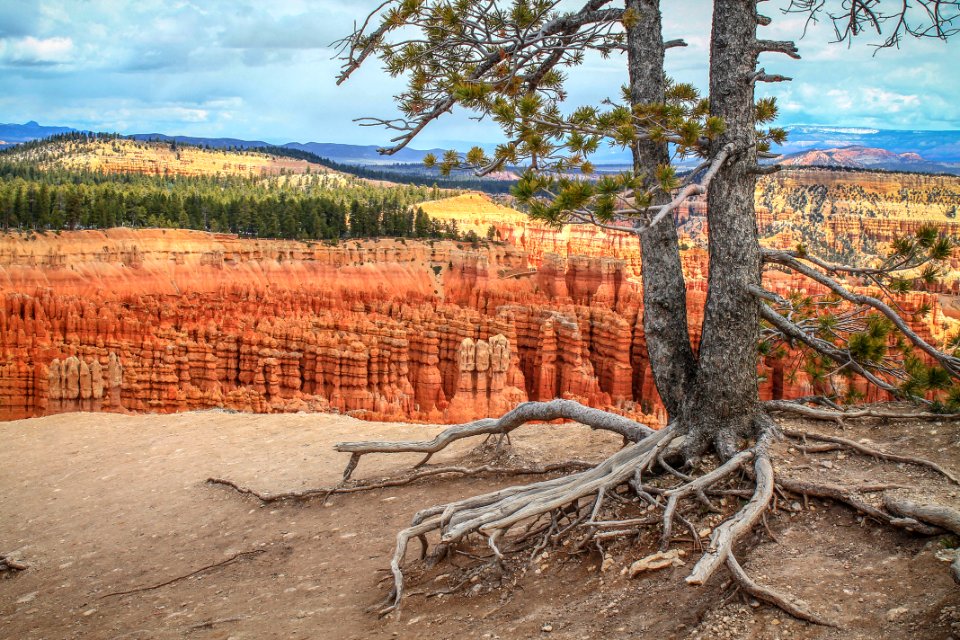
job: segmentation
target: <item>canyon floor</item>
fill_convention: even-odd
[[[212,411],[170,415],[65,414],[0,424],[5,453],[0,469],[0,552],[31,565],[26,571],[0,581],[0,638],[505,638],[754,638],[759,639],[960,638],[960,589],[949,578],[944,539],[919,537],[882,527],[838,505],[812,499],[806,509],[770,514],[740,556],[747,570],[761,582],[791,592],[843,626],[840,630],[800,623],[767,606],[753,606],[731,593],[722,574],[700,589],[683,585],[688,565],[626,579],[619,570],[647,552],[628,545],[611,552],[612,567],[601,573],[599,553],[566,561],[562,550],[551,550],[535,569],[512,577],[509,589],[488,589],[482,581],[455,595],[423,597],[443,588],[456,569],[442,563],[424,575],[413,570],[401,617],[380,620],[363,610],[383,599],[389,582],[383,581],[397,530],[421,507],[527,480],[491,477],[440,480],[302,503],[261,506],[257,499],[204,483],[209,476],[225,477],[267,493],[335,484],[346,460],[330,446],[339,440],[420,438],[438,433],[439,427],[364,422],[329,414],[251,415]],[[867,480],[908,484],[946,504],[960,504],[959,489],[924,469],[832,452],[806,455],[779,443],[780,473],[842,484]],[[960,423],[895,422],[847,425],[844,436],[927,457],[960,471]],[[541,463],[575,456],[596,461],[620,447],[619,439],[575,425],[530,425],[515,432],[510,455]],[[356,477],[376,477],[399,472],[418,459],[405,456],[369,456],[362,459]],[[448,461],[475,455],[467,442],[441,454]],[[834,425],[789,422],[793,426],[835,434]],[[232,562],[177,579],[250,550]],[[154,586],[128,595],[108,594]]]

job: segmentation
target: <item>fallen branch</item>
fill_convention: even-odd
[[[788,437],[796,439],[810,439],[842,445],[859,453],[887,461],[911,464],[928,468],[941,474],[955,484],[960,484],[960,478],[937,463],[923,458],[888,453],[865,445],[852,440],[840,437],[810,432],[804,432],[787,429],[783,429],[783,433]]]
[[[231,617],[209,620],[198,624],[192,625],[189,629],[193,631],[205,630],[213,628],[215,625],[241,621],[244,617],[234,616],[236,617]]]
[[[113,592],[100,596],[101,600],[109,597],[127,595],[134,593],[143,592],[160,588],[191,577],[212,569],[226,566],[233,563],[238,560],[267,552],[263,549],[255,549],[253,550],[236,553],[225,560],[202,567],[185,575],[178,576],[169,580],[153,585],[126,590]]]

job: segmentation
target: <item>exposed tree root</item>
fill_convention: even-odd
[[[801,482],[775,476],[768,449],[769,441],[778,435],[775,426],[766,429],[754,447],[738,452],[714,469],[696,477],[678,471],[665,462],[665,452],[679,450],[681,439],[672,425],[626,447],[594,467],[569,476],[506,489],[424,509],[415,515],[409,527],[399,532],[390,567],[394,585],[385,602],[375,609],[381,616],[397,610],[405,595],[403,566],[409,542],[416,538],[421,542],[421,559],[427,556],[429,534],[439,535],[432,559],[454,550],[471,539],[485,540],[489,553],[485,560],[467,553],[502,575],[507,568],[507,558],[526,549],[531,560],[550,543],[556,544],[563,535],[580,536],[571,553],[577,553],[588,544],[604,545],[611,540],[639,535],[645,527],[662,521],[661,552],[673,542],[673,520],[684,522],[696,546],[701,540],[693,524],[677,512],[681,500],[695,497],[709,509],[712,505],[707,494],[749,496],[747,503],[713,530],[708,544],[686,580],[687,584],[702,585],[725,564],[742,590],[802,620],[832,626],[836,624],[811,611],[805,603],[752,581],[733,556],[733,549],[763,518],[779,487],[799,494],[833,498],[883,522],[925,534],[940,530],[913,519],[895,517],[863,500],[858,494],[900,487],[892,484],[871,484],[851,488]],[[463,436],[463,428],[453,428],[432,441],[421,443],[352,443],[339,449],[350,454],[415,450],[430,453]],[[604,500],[616,495],[617,487],[628,484],[646,505],[645,509],[663,512],[607,521],[599,518]],[[753,490],[718,487],[737,476],[743,470],[752,478]],[[665,474],[658,481],[680,481],[672,487],[655,486],[640,480],[644,474],[655,475],[655,469]],[[509,535],[512,527],[527,522],[521,533]],[[470,435],[491,433],[472,429]]]
[[[5,555],[0,555],[0,573],[4,573],[15,574],[27,570],[29,565],[12,559]]]
[[[763,403],[765,408],[769,411],[795,414],[812,419],[836,422],[841,425],[844,420],[868,418],[895,419],[936,420],[936,421],[960,419],[960,414],[945,414],[925,411],[879,409],[875,408],[851,409],[840,411],[808,406],[797,401],[779,400],[771,400]]]
[[[799,495],[832,499],[846,504],[855,510],[880,522],[892,526],[905,529],[920,535],[936,535],[943,530],[909,518],[899,518],[887,512],[872,505],[858,494],[867,491],[856,487],[847,487],[824,483],[816,483],[779,477],[777,481],[778,486],[786,490]]]
[[[897,515],[928,523],[936,527],[940,527],[960,537],[960,511],[941,505],[922,505],[906,499],[900,498],[888,493],[884,495],[884,505],[887,510]],[[956,583],[960,585],[960,549],[956,549],[954,559],[950,567],[951,576]]]
[[[949,531],[960,536],[960,511],[941,505],[922,505],[910,500],[897,497],[893,494],[887,493],[884,496],[884,505],[887,510],[896,515],[915,519]]]
[[[825,626],[838,627],[836,623],[823,618],[811,611],[806,603],[768,587],[757,584],[745,572],[731,552],[726,559],[726,564],[737,584],[747,593],[762,601],[766,602],[780,609],[786,613],[798,619]]]
[[[960,478],[937,463],[923,458],[888,453],[849,439],[836,436],[787,429],[783,429],[784,435],[791,438],[803,440],[809,439],[841,445],[858,453],[887,461],[911,464],[928,468],[941,474],[955,484],[960,484]]]
[[[767,452],[765,443],[761,442],[757,448],[754,469],[756,476],[756,489],[749,502],[731,518],[713,530],[708,547],[685,581],[689,584],[696,585],[704,584],[720,565],[725,563],[732,552],[733,545],[744,535],[750,531],[763,514],[771,500],[774,488],[774,471]]]
[[[222,561],[207,565],[189,573],[171,579],[163,582],[148,586],[140,587],[128,590],[113,592],[100,596],[101,600],[109,597],[127,595],[135,593],[158,589],[191,577],[212,569],[226,566],[242,559],[266,553],[265,549],[255,549],[249,551],[239,552]]]
[[[351,458],[344,473],[344,481],[349,479],[362,455],[377,453],[417,452],[428,454],[417,466],[422,466],[435,454],[457,440],[482,435],[500,434],[505,435],[528,422],[562,419],[572,420],[598,430],[606,430],[621,435],[626,441],[637,442],[654,433],[653,429],[628,418],[597,409],[591,408],[571,400],[557,399],[546,402],[525,402],[498,419],[484,419],[448,428],[429,441],[373,442],[345,442],[334,445],[337,451],[351,453]]]
[[[514,467],[506,467],[490,464],[473,467],[461,466],[447,466],[429,467],[401,477],[357,481],[349,485],[342,483],[332,487],[325,487],[273,494],[261,493],[226,479],[212,477],[207,479],[208,484],[227,486],[242,494],[253,496],[263,503],[271,503],[291,500],[304,500],[338,494],[356,493],[378,489],[405,486],[425,478],[443,475],[464,476],[491,474],[508,476],[531,475],[539,475],[558,472],[566,472],[591,468],[593,464],[585,461],[574,460],[565,462],[534,466]]]
[[[435,506],[421,511],[415,515],[410,527],[399,532],[391,567],[394,578],[394,589],[379,612],[382,616],[398,608],[404,593],[404,577],[401,567],[410,538],[419,538],[424,542],[426,534],[436,531],[440,533],[440,544],[450,546],[473,534],[484,536],[498,561],[502,561],[501,540],[510,528],[522,521],[538,517],[571,505],[578,511],[582,508],[581,499],[595,494],[598,498],[590,507],[593,514],[605,490],[614,488],[632,477],[637,469],[643,469],[655,461],[658,453],[673,439],[674,433],[669,426],[642,440],[623,449],[591,469],[576,474],[523,486],[513,487],[451,503]]]
[[[456,592],[481,573],[492,573],[501,584],[512,569],[533,562],[549,545],[567,547],[566,555],[575,556],[593,546],[602,552],[610,541],[641,536],[647,528],[661,522],[660,551],[665,552],[678,540],[687,540],[704,551],[685,580],[690,585],[703,585],[724,565],[742,590],[800,620],[836,627],[797,599],[752,581],[733,554],[738,543],[756,527],[787,492],[836,500],[879,522],[924,535],[960,530],[960,513],[947,509],[935,510],[886,496],[885,508],[872,504],[863,495],[905,487],[890,482],[841,486],[776,476],[769,451],[770,442],[780,437],[780,428],[765,413],[755,419],[759,436],[754,446],[720,456],[721,464],[698,475],[687,466],[674,468],[670,462],[684,451],[684,432],[674,423],[656,432],[628,419],[562,400],[526,403],[500,418],[453,426],[428,441],[339,443],[336,450],[352,454],[341,482],[333,487],[267,495],[224,479],[210,478],[207,482],[226,486],[266,503],[403,486],[428,477],[487,474],[530,475],[566,471],[576,472],[522,486],[514,486],[420,510],[407,528],[398,532],[389,571],[394,585],[385,601],[373,609],[382,616],[397,611],[406,595],[404,566],[410,540],[417,539],[426,568],[454,553],[475,561],[467,576],[451,589],[426,596]],[[623,436],[626,446],[597,465],[577,460],[540,466],[459,465],[423,467],[430,457],[455,441],[475,436],[501,436],[497,451],[510,432],[528,421],[546,421],[561,417]],[[404,476],[372,480],[349,480],[361,456],[374,453],[426,453],[426,457]],[[820,451],[842,448],[889,461],[914,464],[934,470],[955,483],[958,479],[949,471],[929,460],[884,452],[844,438],[787,430],[787,437],[819,441],[809,449]],[[736,496],[747,501],[718,525],[710,519],[710,540],[703,546],[696,513],[718,512],[710,496]],[[691,538],[678,538],[673,534],[675,520],[682,523]],[[960,581],[960,558],[952,569]],[[894,417],[873,411],[869,417]]]

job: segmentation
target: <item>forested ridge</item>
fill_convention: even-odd
[[[462,238],[455,223],[433,221],[415,204],[451,194],[438,188],[412,185],[379,186],[353,176],[317,172],[260,177],[222,175],[206,176],[157,175],[138,173],[118,173],[45,165],[41,159],[51,155],[36,141],[13,149],[30,152],[34,157],[26,161],[7,151],[0,155],[0,229],[45,231],[118,227],[170,227],[234,233],[242,236],[329,240],[350,237],[407,237]],[[50,139],[56,142],[72,137],[80,139],[84,134],[68,134]],[[110,140],[110,134],[84,139]]]

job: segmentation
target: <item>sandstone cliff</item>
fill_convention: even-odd
[[[475,230],[482,237],[491,225],[505,242],[478,244],[411,240],[347,241],[336,244],[247,239],[192,231],[118,229],[0,237],[0,419],[74,410],[171,411],[217,407],[259,412],[333,410],[370,418],[456,422],[502,413],[521,400],[565,397],[658,422],[665,417],[654,387],[643,334],[639,244],[633,235],[581,225],[550,229],[476,194],[423,205],[432,217],[456,219],[462,231]],[[789,357],[761,364],[763,398],[805,396],[818,390]],[[695,345],[706,292],[706,252],[694,246],[682,254],[688,285],[688,306]],[[917,328],[933,340],[943,339],[950,323],[935,293],[916,293],[901,301],[909,310],[929,305],[933,311]],[[770,271],[766,285],[781,294],[800,288],[816,293],[806,281]],[[941,292],[949,312],[958,313],[949,292]],[[692,219],[698,215],[695,202],[682,213]]]

